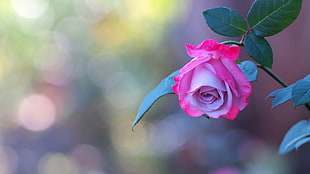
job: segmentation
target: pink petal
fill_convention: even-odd
[[[219,56],[222,56],[220,57],[225,58],[233,60],[237,60],[239,56],[239,52],[240,48],[239,46],[229,46],[221,44],[221,46],[219,48],[218,52]]]
[[[207,60],[194,58],[181,69],[179,73],[174,79],[177,83],[172,87],[172,89],[176,94],[180,94],[180,93],[189,91],[190,87],[190,81],[192,76],[188,74],[190,72],[196,67],[202,63],[206,61]],[[183,76],[187,75],[186,76],[186,77]]]
[[[194,78],[192,78],[190,83],[191,87],[190,86],[189,92],[193,91],[202,86],[209,86],[217,89],[224,90],[225,90],[225,86],[223,81],[217,77],[204,66],[203,67],[202,64],[192,70],[192,77],[196,77]]]
[[[197,92],[193,93],[190,98],[190,103],[191,101],[192,105],[200,109],[203,113],[213,112],[218,109],[223,105],[225,101],[225,97],[222,91],[219,91],[215,89],[210,87],[214,92],[215,94],[219,94],[220,96],[220,98],[212,102],[201,101],[199,97],[199,93],[198,95]]]
[[[224,115],[228,114],[229,110],[230,111],[233,104],[232,101],[233,103],[233,95],[230,89],[228,84],[226,82],[225,85],[227,89],[226,100],[224,101],[224,105],[223,105],[218,109],[209,111],[205,111],[205,115],[206,114],[211,117],[214,118],[218,118]]]
[[[234,74],[234,76],[232,74],[226,67],[222,62],[222,59],[213,59],[208,62],[213,66],[215,73],[215,75],[221,79],[222,80],[228,83],[235,94],[236,95],[238,95],[237,87],[234,78],[235,75],[236,76],[239,74]],[[225,60],[233,62],[232,60],[228,59]],[[236,63],[235,64],[234,62],[235,66],[237,66]]]
[[[250,83],[246,77],[242,72],[240,69],[236,64],[236,63],[227,59],[222,59],[222,61],[225,66],[234,76],[234,78],[236,82],[236,89],[232,89],[234,90],[234,94],[238,93],[240,95],[235,95],[240,98],[239,99],[239,100],[234,101],[234,102],[240,110],[244,109],[247,104],[249,103],[247,100],[247,99],[250,95],[252,91],[252,87]]]
[[[230,46],[222,44],[219,43],[213,40],[205,40],[196,47],[192,45],[188,44],[185,44],[187,52],[190,57],[204,57],[208,55],[210,53],[216,52],[217,55],[221,57],[227,58],[233,60],[234,60],[238,59],[240,46]]]
[[[226,119],[234,120],[237,116],[240,110],[237,106],[233,104],[229,112],[227,112],[227,114],[219,116],[221,117],[228,118]]]
[[[213,40],[205,40],[197,46],[198,47],[189,44],[185,44],[187,52],[190,57],[199,57],[208,54],[208,52],[212,52],[218,50],[220,44]]]
[[[190,116],[194,117],[198,117],[204,114],[200,109],[192,105],[190,101],[190,95],[187,94],[183,96],[179,96],[179,103],[181,107],[185,112],[187,114]]]

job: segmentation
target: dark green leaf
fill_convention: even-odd
[[[256,0],[251,7],[248,14],[248,21],[252,30],[256,35],[265,37],[273,35],[278,33],[290,25],[297,17],[301,9],[302,0]]]
[[[247,32],[247,24],[243,17],[237,12],[231,9],[223,7],[219,7],[219,8],[208,9],[208,10],[203,11],[203,15],[207,24],[213,31],[221,35],[232,37],[235,37],[240,36]]]
[[[308,142],[309,142],[310,130],[310,122],[305,120],[301,121],[300,121],[291,127],[286,134],[283,139],[280,146],[279,153],[282,154],[292,151],[294,149],[296,149],[302,145]]]
[[[262,65],[271,68],[273,63],[273,56],[272,49],[269,44],[267,40],[262,37],[257,36],[250,32],[246,37],[244,42],[244,46],[248,54],[256,61]]]
[[[140,120],[141,120],[144,115],[157,100],[161,97],[167,94],[173,94],[172,87],[175,83],[176,82],[172,79],[179,73],[179,70],[174,72],[160,82],[160,84],[147,95],[142,102],[138,110],[137,116],[136,117],[132,125],[133,128]]]
[[[310,80],[304,79],[297,81],[292,89],[292,98],[294,105],[295,106],[302,105],[310,102]],[[307,75],[306,79],[308,77]]]
[[[282,104],[291,99],[291,93],[293,85],[291,85],[285,88],[282,88],[274,91],[267,96],[270,98],[274,98],[272,102],[272,108],[273,108],[281,104]]]
[[[244,61],[239,64],[238,65],[241,70],[250,82],[255,81],[256,81],[257,77],[257,66],[251,61]]]

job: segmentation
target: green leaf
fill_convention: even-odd
[[[299,105],[308,103],[310,102],[309,92],[309,86],[308,87],[308,94],[306,91],[307,87],[307,83],[309,85],[310,77],[310,74],[305,77],[305,78],[294,83],[284,88],[279,89],[274,91],[266,97],[273,98],[275,99],[272,102],[272,108],[273,108],[293,98],[293,94],[296,101],[293,100],[294,103],[297,102],[298,104],[297,100],[302,103]],[[296,85],[297,83],[297,87],[293,87]],[[297,88],[297,91],[293,89]],[[306,92],[306,94],[303,93]]]
[[[299,105],[302,105],[310,102],[310,80],[307,79],[303,79],[298,81],[297,81],[294,86],[292,90],[292,99],[294,104],[294,108],[295,107]],[[309,76],[305,77],[307,78]]]
[[[247,78],[250,82],[256,81],[257,77],[257,66],[251,61],[244,61],[239,64],[238,65],[241,70],[243,73]]]
[[[301,9],[302,4],[302,0],[256,0],[252,5],[249,11],[248,16],[248,21],[253,32],[258,36],[262,36],[264,37],[273,35],[278,33],[290,25],[298,16]]]
[[[273,56],[272,49],[269,44],[267,40],[262,37],[260,37],[253,34],[255,33],[250,32],[246,37],[244,41],[244,46],[248,54],[256,61],[262,65],[267,67],[271,68],[273,63]]]
[[[215,32],[221,35],[232,37],[237,37],[242,35],[247,32],[247,24],[243,17],[237,12],[229,8],[221,7],[210,9],[203,11],[203,15],[208,26]]]
[[[144,99],[140,105],[137,115],[132,125],[132,128],[140,121],[145,114],[156,101],[161,97],[167,94],[173,94],[172,87],[175,83],[176,82],[172,79],[179,73],[179,70],[172,73],[167,77],[160,82],[157,87],[150,92]]]
[[[267,97],[272,98],[274,98],[272,102],[272,108],[273,108],[281,104],[282,104],[291,99],[291,92],[294,85],[290,85],[290,86],[276,90],[269,94]]]
[[[310,122],[305,120],[301,121],[300,121],[291,127],[286,134],[283,139],[280,146],[279,153],[282,154],[286,153],[298,148],[302,145],[308,142],[309,142],[310,130]]]

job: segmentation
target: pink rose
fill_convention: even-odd
[[[188,55],[194,58],[181,69],[179,73],[174,79],[176,83],[172,88],[174,92],[178,95],[180,105],[189,116],[197,117],[205,114],[213,118],[225,117],[231,120],[235,119],[240,110],[244,109],[249,102],[247,99],[251,93],[251,84],[242,72],[235,62],[239,54],[239,46],[229,46],[220,44],[213,40],[206,40],[196,47],[192,45],[186,44],[186,47]]]

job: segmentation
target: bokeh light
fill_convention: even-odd
[[[7,146],[1,146],[0,149],[0,173],[3,174],[10,174],[15,173],[18,166],[18,157],[14,149],[11,148]]]
[[[86,173],[94,172],[98,172],[99,173],[101,169],[101,166],[104,165],[103,157],[102,156],[100,151],[96,147],[86,144],[79,144],[72,149],[70,153],[70,156],[75,163],[80,169],[81,170]]]
[[[63,154],[59,153],[49,153],[42,157],[40,160],[38,169],[40,174],[52,174],[56,173],[71,174],[78,174],[77,168],[73,162],[71,158]]]
[[[45,46],[41,48],[42,50],[41,54],[39,54],[40,58],[36,62],[38,65],[38,67],[42,72],[43,79],[50,83],[54,85],[58,85],[60,86],[68,84],[74,78],[73,75],[74,71],[70,49],[67,39],[60,33],[54,32],[50,33],[45,33],[43,34],[52,38],[47,38],[47,42],[51,42]]]
[[[51,126],[54,123],[56,115],[56,110],[55,106],[51,100],[47,97],[43,95],[39,94],[31,94],[22,100],[19,109],[18,117],[21,125],[25,128],[32,131],[41,131],[45,130]]]
[[[39,17],[48,9],[49,5],[49,0],[11,0],[12,5],[14,9],[18,15],[25,18],[34,19]]]

